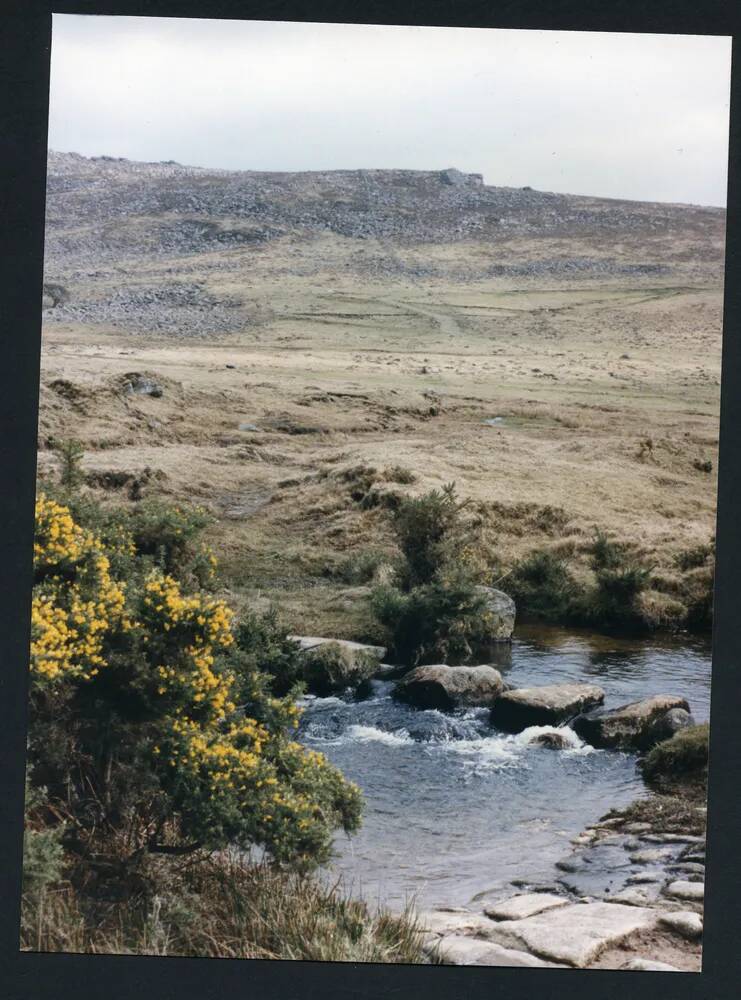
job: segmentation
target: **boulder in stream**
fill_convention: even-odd
[[[511,641],[515,623],[516,609],[514,600],[501,590],[482,585],[476,588],[477,593],[484,599],[484,609],[482,617],[481,635],[484,641],[497,642],[507,642]]]
[[[647,750],[657,743],[670,737],[681,730],[693,724],[687,701],[683,698],[669,695],[656,695],[650,698],[633,702],[611,710],[596,710],[581,715],[573,721],[572,726],[580,737],[594,747],[601,748],[635,750]]]
[[[345,640],[339,640],[321,637],[289,636],[303,649],[303,675],[309,691],[320,696],[325,696],[350,688],[357,690],[379,672],[381,661],[386,652],[384,647],[373,646]]]
[[[468,667],[439,664],[417,667],[405,675],[397,684],[394,690],[394,697],[420,708],[447,710],[463,706],[491,706],[503,690],[503,681],[500,672],[488,665]]]
[[[600,687],[590,684],[565,683],[504,691],[492,707],[491,720],[493,725],[508,732],[519,732],[531,726],[550,725],[556,726],[603,702],[605,693]]]

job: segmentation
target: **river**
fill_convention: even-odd
[[[375,680],[371,696],[361,701],[306,697],[299,737],[304,744],[322,752],[362,789],[366,800],[363,828],[354,838],[338,837],[329,877],[341,876],[344,887],[353,894],[396,909],[413,900],[419,907],[466,906],[478,892],[497,892],[518,878],[553,881],[555,862],[569,853],[569,840],[609,810],[646,794],[634,754],[591,749],[574,737],[571,748],[558,750],[528,744],[532,730],[512,737],[492,728],[485,709],[468,709],[449,714],[415,709],[392,700],[393,682]],[[593,682],[604,688],[607,709],[660,692],[686,697],[697,722],[708,719],[710,695],[710,642],[704,638],[668,637],[633,640],[565,630],[519,626],[511,647],[500,647],[492,663],[517,687],[564,682]]]

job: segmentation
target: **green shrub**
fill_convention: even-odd
[[[60,486],[65,490],[73,492],[81,485],[85,478],[81,463],[85,450],[81,442],[74,439],[52,439],[51,445],[58,458],[60,467],[59,474]]]
[[[646,624],[637,600],[650,583],[651,569],[641,565],[629,555],[625,545],[610,540],[599,531],[591,548],[592,557],[591,564],[596,580],[594,591],[586,598],[585,615],[589,622],[599,627],[626,629],[644,629]]]
[[[34,780],[48,788],[50,802],[67,823],[64,842],[81,854],[102,851],[113,839],[124,843],[129,861],[149,852],[185,853],[201,847],[211,851],[234,843],[246,849],[258,843],[278,862],[305,868],[328,859],[334,829],[356,830],[360,822],[361,794],[320,754],[305,750],[292,739],[299,713],[291,698],[276,698],[270,691],[271,679],[256,664],[267,643],[264,632],[257,636],[258,649],[251,653],[247,634],[238,649],[227,605],[152,566],[151,558],[132,556],[133,570],[126,579],[116,579],[100,536],[74,521],[68,509],[41,496],[38,501],[32,612],[30,758]]]
[[[430,583],[439,571],[454,555],[452,550],[456,537],[461,534],[460,512],[464,505],[459,502],[453,484],[448,484],[441,491],[433,490],[418,498],[404,498],[393,517],[393,526],[405,564],[405,584],[407,589]]]
[[[546,621],[564,623],[572,619],[576,615],[575,604],[580,594],[578,585],[563,559],[546,550],[536,550],[515,566],[507,581],[507,590],[517,603],[518,611]]]
[[[46,789],[32,786],[26,778],[25,814],[25,826],[23,848],[23,892],[28,896],[36,898],[48,887],[60,882],[62,878],[64,854],[61,842],[65,827],[61,824],[45,825],[43,814],[47,806]]]
[[[700,785],[703,789],[706,785],[709,747],[709,724],[701,724],[682,730],[669,739],[661,742],[651,749],[641,762],[641,769],[647,781],[665,788],[680,785]]]
[[[303,669],[300,646],[288,638],[286,628],[281,624],[275,609],[263,614],[248,612],[243,614],[235,630],[236,645],[242,654],[242,663],[247,665],[250,671],[263,673],[269,677],[269,686],[272,693],[279,697],[298,694],[303,685]]]
[[[408,666],[434,662],[463,663],[470,658],[477,644],[484,643],[483,626],[485,599],[469,578],[462,576],[458,580],[434,581],[405,592],[387,585],[375,589],[371,598],[373,614],[384,630],[384,636],[395,661]]]
[[[713,542],[706,544],[701,544],[681,551],[675,558],[675,562],[679,569],[685,571],[697,568],[706,564],[710,556],[714,556],[715,550],[715,546]]]

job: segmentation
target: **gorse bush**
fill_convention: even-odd
[[[433,490],[418,498],[405,498],[393,515],[393,526],[405,564],[404,569],[404,584],[406,589],[430,583],[443,565],[450,561],[456,536],[461,534],[460,513],[464,505],[459,502],[453,484],[448,484],[441,491]]]
[[[471,543],[471,528],[463,523],[461,513],[466,505],[459,501],[453,485],[434,490],[418,498],[404,498],[392,516],[392,523],[401,555],[396,575],[399,584],[377,586],[371,594],[371,610],[395,659],[408,666],[438,661],[464,663],[470,658],[477,644],[485,640],[485,597],[480,588],[482,571],[475,548]]]
[[[592,557],[591,564],[596,580],[595,588],[587,600],[586,614],[591,623],[603,626],[622,628],[642,628],[645,623],[638,604],[639,597],[648,586],[651,574],[651,570],[630,557],[624,546],[610,540],[599,531],[591,548]]]
[[[235,844],[246,848],[259,844],[275,861],[306,868],[328,858],[334,829],[354,831],[360,823],[360,793],[322,755],[302,748],[291,736],[299,720],[293,700],[276,696],[258,661],[274,639],[267,625],[261,633],[253,621],[240,634],[225,603],[201,589],[192,590],[159,563],[145,532],[125,538],[127,577],[117,577],[100,535],[76,522],[67,507],[40,495],[37,505],[31,659],[31,773],[36,783],[45,785],[57,814],[66,818],[64,845],[85,853],[115,838],[119,851],[132,860],[146,852],[176,853]],[[170,519],[157,514],[160,523],[187,524],[186,516],[176,510]],[[168,550],[168,566],[177,567],[175,543]]]
[[[563,623],[578,617],[577,603],[581,596],[579,588],[565,561],[553,553],[543,549],[535,551],[515,566],[507,581],[507,589],[516,602],[520,613],[531,615],[545,621]]]

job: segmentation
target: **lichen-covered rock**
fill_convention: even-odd
[[[656,695],[649,698],[627,704],[611,710],[596,710],[581,715],[573,721],[572,726],[580,737],[593,746],[601,748],[646,750],[661,741],[669,738],[677,732],[693,724],[687,701],[683,698],[669,695]]]
[[[456,667],[441,664],[417,667],[402,678],[394,688],[394,697],[420,708],[448,710],[461,706],[490,706],[496,701],[503,689],[502,677],[496,669],[490,666]]]
[[[604,692],[600,687],[590,684],[557,684],[537,687],[521,688],[503,692],[492,708],[491,720],[493,725],[508,732],[519,732],[530,726],[539,725],[557,725],[570,719],[587,709],[602,703],[604,699]]]
[[[367,645],[346,640],[337,640],[320,637],[291,636],[303,649],[303,676],[309,691],[314,694],[324,696],[350,688],[356,690],[369,681],[378,672],[381,661],[386,652],[385,648]]]
[[[515,624],[516,608],[514,600],[504,592],[491,587],[481,585],[476,588],[477,593],[484,599],[484,608],[481,635],[485,641],[498,642],[507,642],[511,640]]]

